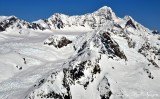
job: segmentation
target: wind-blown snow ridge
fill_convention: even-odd
[[[147,99],[145,98],[154,99],[159,99],[160,97],[160,44],[160,35],[155,31],[150,30],[134,20],[131,16],[126,16],[122,18],[117,17],[110,7],[105,6],[92,13],[78,16],[70,16],[58,13],[53,15],[47,19],[43,19],[30,23],[13,16],[9,17],[4,16],[0,17],[0,91],[0,98],[3,99]]]

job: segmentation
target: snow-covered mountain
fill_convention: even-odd
[[[128,16],[121,18],[117,17],[110,7],[105,6],[94,12],[79,16],[69,16],[57,13],[47,19],[43,20],[42,19],[31,23],[21,20],[13,16],[8,17],[4,16],[0,17],[0,60],[0,78],[0,98],[3,99],[147,99],[145,98],[154,99],[159,99],[160,97],[160,44],[160,36],[157,31],[150,30],[134,20],[132,17]]]
[[[99,10],[92,13],[91,14],[87,14],[79,16],[69,16],[62,14],[57,13],[55,14],[49,18],[45,20],[39,20],[36,22],[34,23],[38,23],[42,25],[47,28],[52,29],[58,29],[56,28],[60,29],[62,28],[66,29],[64,28],[75,27],[83,27],[87,28],[88,27],[93,29],[99,26],[100,26],[108,20],[112,20],[116,18],[115,14],[114,13],[111,9],[111,8],[105,6],[105,7],[100,8]]]
[[[47,19],[41,20],[43,19],[34,22],[32,23],[27,22],[23,20],[16,18],[18,17],[12,16],[8,16],[10,17],[4,16],[3,15],[0,19],[1,19],[0,28],[1,31],[4,31],[10,28],[15,29],[30,29],[37,30],[37,29],[41,30],[50,29],[48,30],[61,29],[67,29],[72,28],[70,29],[77,28],[79,30],[80,28],[89,29],[94,29],[94,28],[102,26],[107,20],[112,20],[116,18],[115,14],[114,13],[111,9],[111,8],[105,6],[105,7],[100,8],[99,10],[94,12],[90,14],[87,14],[79,16],[68,16],[63,14],[57,13],[56,13]]]
[[[0,31],[8,31],[14,29],[19,30],[19,32],[20,34],[21,32],[20,31],[22,30],[29,29],[33,29],[36,30],[34,29],[38,30],[36,29],[42,30],[46,29],[44,28],[39,24],[26,22],[26,21],[16,18],[18,17],[12,16],[8,16],[10,17],[5,16],[1,16],[0,19]]]

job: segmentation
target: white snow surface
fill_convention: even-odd
[[[2,36],[6,39],[2,39],[0,43],[0,94],[0,99],[4,99],[6,98],[13,93],[17,92],[20,94],[19,92],[21,92],[25,91],[33,85],[39,79],[44,76],[51,71],[61,70],[61,66],[69,56],[73,53],[73,49],[71,46],[67,46],[61,49],[53,48],[55,47],[44,46],[43,43],[49,36],[53,34],[58,35],[64,35],[68,36],[72,39],[76,38],[79,35],[84,33],[86,32],[66,32],[59,31],[55,32],[31,32],[31,34],[23,36],[19,35],[8,35],[10,34],[4,32],[0,34]],[[20,71],[18,67],[15,66],[23,67]],[[25,58],[26,64],[24,62],[23,58]],[[18,98],[16,95],[14,99]]]

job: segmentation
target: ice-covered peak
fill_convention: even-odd
[[[112,9],[111,8],[107,6],[104,6],[99,9],[100,10],[111,10],[112,12]]]
[[[50,17],[47,19],[53,19],[58,18],[67,17],[67,15],[60,13],[56,13],[54,14]]]
[[[108,16],[109,19],[115,19],[116,17],[115,13],[113,11],[110,7],[106,6],[104,6],[102,7],[96,11],[94,12],[99,15],[104,15]]]
[[[13,19],[17,19],[17,17],[15,16],[0,16],[0,22],[10,19],[15,18]]]
[[[149,32],[147,33],[151,32],[153,32],[136,21],[130,16],[126,15],[128,16],[126,16],[122,19],[124,19],[126,23],[126,26],[130,26],[136,29],[137,31],[142,32]]]
[[[9,18],[18,18],[16,16],[12,15],[13,16],[9,16]]]

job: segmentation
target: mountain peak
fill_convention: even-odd
[[[113,12],[111,8],[107,6],[104,6],[100,8],[96,11],[105,12],[111,12],[112,13]]]
[[[0,22],[4,21],[5,20],[11,19],[12,18],[17,19],[17,17],[12,15],[13,16],[0,16]]]
[[[110,9],[111,11],[111,8],[107,6],[104,6],[99,9]]]
[[[123,18],[126,20],[130,20],[134,21],[134,20],[131,16],[127,15]]]
[[[102,7],[95,12],[96,13],[99,15],[106,15],[110,17],[112,19],[116,18],[116,16],[112,9],[111,8],[107,6],[104,6]]]

